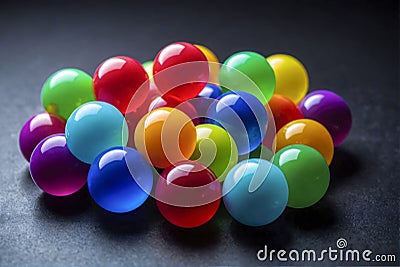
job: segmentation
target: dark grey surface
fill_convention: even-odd
[[[216,3],[200,1],[163,4],[149,1],[145,4],[123,3],[52,1],[47,3],[33,2],[28,4],[0,3],[0,105],[1,109],[0,150],[0,265],[228,265],[265,265],[269,262],[257,262],[256,252],[266,244],[271,248],[323,250],[329,246],[335,247],[336,240],[341,237],[346,238],[351,249],[370,249],[375,253],[395,254],[399,260],[399,160],[400,156],[399,95],[399,7],[396,1],[271,1],[261,4],[246,1],[246,5]],[[96,207],[84,191],[76,196],[65,199],[56,199],[42,194],[30,180],[28,165],[18,151],[17,141],[20,128],[30,116],[41,111],[40,94],[42,83],[53,72],[64,67],[79,67],[92,74],[100,62],[113,55],[128,55],[143,61],[152,59],[163,46],[178,40],[204,44],[214,50],[221,60],[239,50],[253,50],[267,55],[279,52],[294,54],[304,62],[309,72],[311,89],[328,88],[342,95],[351,106],[354,122],[351,134],[345,143],[337,149],[331,166],[332,180],[327,196],[312,208],[301,210],[289,209],[273,224],[260,228],[249,228],[234,222],[222,206],[213,220],[201,228],[190,230],[179,229],[166,222],[158,212],[152,199],[138,210],[126,215],[109,214]],[[322,264],[346,265],[351,263],[326,261]],[[316,264],[287,262],[283,264]]]

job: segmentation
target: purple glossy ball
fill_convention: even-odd
[[[21,130],[19,138],[19,144],[21,152],[27,161],[29,162],[32,153],[34,149],[40,141],[49,136],[53,134],[60,133],[64,133],[65,125],[65,121],[53,115],[46,113],[41,113],[31,117],[24,125]]]
[[[339,146],[346,138],[351,130],[352,122],[352,117],[350,108],[343,98],[333,92],[326,90],[319,90],[310,93],[298,104],[305,118],[312,119],[319,122],[326,127],[332,137],[335,147]]]
[[[31,155],[30,166],[30,171],[32,179],[39,188],[50,195],[59,196],[65,196],[70,195],[80,190],[86,183],[90,165],[84,163],[80,161],[69,151],[64,134],[55,134],[43,139],[36,147]]]

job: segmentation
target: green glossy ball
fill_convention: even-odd
[[[265,105],[273,95],[276,84],[274,72],[272,68],[262,55],[254,52],[249,52],[239,52],[234,54],[227,59],[221,67],[219,75],[219,81],[220,85],[224,91],[244,91],[254,95]]]
[[[66,68],[58,71],[53,74],[47,79],[42,88],[41,97],[43,107],[47,112],[63,118],[67,120],[73,111],[82,104],[95,100],[92,83],[92,77],[83,71],[72,68]]]
[[[216,125],[210,124],[201,124],[196,127],[197,138],[195,151],[192,153],[191,159],[202,163],[214,172],[219,181],[222,182],[230,170],[235,166],[238,161],[238,150],[234,140],[233,139],[226,130]]]
[[[287,206],[294,208],[303,208],[311,206],[319,201],[325,194],[328,188],[330,180],[330,174],[328,166],[323,156],[318,151],[311,147],[300,144],[296,144],[285,147],[277,152],[273,159],[273,163],[281,169],[285,176],[288,183],[289,191],[289,197]]]

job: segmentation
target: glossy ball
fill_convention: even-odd
[[[197,138],[196,147],[192,155],[191,159],[202,163],[213,171],[219,181],[222,182],[231,168],[238,162],[238,152],[237,147],[233,139],[229,134],[229,133],[219,126],[211,124],[202,124],[197,126],[196,125]]]
[[[123,213],[131,211],[142,205],[148,197],[152,189],[153,183],[153,174],[150,166],[142,155],[134,149],[126,147],[113,147],[99,154],[91,165],[88,176],[88,185],[89,193],[97,204],[106,210],[117,213]]]
[[[142,65],[146,72],[150,80],[151,78],[152,80],[153,74],[153,61],[147,61],[143,63],[142,64]]]
[[[307,72],[304,66],[299,60],[292,56],[284,54],[277,54],[267,57],[267,61],[271,66],[275,74],[276,82],[275,94],[283,95],[291,99],[296,104],[305,96],[308,90],[309,81]]]
[[[158,108],[166,107],[175,108],[181,111],[187,115],[192,120],[195,125],[199,124],[198,118],[198,114],[196,109],[189,101],[181,102],[180,100],[171,97],[167,98],[159,97],[157,97],[150,103],[148,111],[149,112]]]
[[[174,97],[182,101],[190,99],[198,95],[207,83],[209,78],[209,67],[206,56],[195,46],[191,44],[183,42],[178,42],[169,45],[161,50],[157,55],[154,61],[153,69],[154,81],[160,91],[163,95],[163,97]]]
[[[59,116],[66,120],[67,120],[72,112],[79,106],[87,102],[96,100],[94,95],[91,76],[80,70],[72,68],[66,68],[58,71],[53,74],[47,79],[42,88],[41,94],[41,98],[44,109],[49,113]]]
[[[30,161],[31,154],[38,143],[45,138],[53,134],[60,133],[64,133],[65,125],[65,121],[53,115],[46,113],[41,113],[31,117],[24,125],[21,130],[19,137],[19,143],[20,149],[23,155],[28,162]]]
[[[211,98],[215,99],[219,97],[222,93],[222,91],[220,87],[214,84],[207,84],[203,89],[198,95],[198,97]]]
[[[161,175],[158,181],[155,194],[157,207],[165,219],[174,225],[185,228],[192,228],[197,227],[206,223],[214,216],[220,205],[221,191],[221,186],[212,171],[211,171],[199,162],[187,161],[183,161],[164,170]]]
[[[251,226],[262,226],[270,223],[277,219],[283,212],[287,204],[288,198],[288,185],[284,175],[280,169],[268,161],[261,159],[248,159],[240,162],[230,171],[225,180],[223,186],[223,200],[227,210],[233,218],[243,224]]]
[[[276,150],[279,151],[283,148],[289,145],[298,144],[303,144],[312,147],[321,153],[325,159],[328,165],[331,163],[333,157],[334,151],[334,147],[333,143],[332,138],[326,128],[321,124],[313,120],[307,119],[300,119],[291,122],[287,124],[279,130],[276,136]]]
[[[138,106],[143,103],[147,95],[149,86],[147,73],[143,67],[139,62],[132,58],[124,56],[119,56],[110,58],[100,64],[95,73],[93,79],[94,92],[97,100],[106,102],[113,105],[123,114],[131,111]],[[144,88],[140,88],[143,84]]]
[[[219,61],[216,55],[208,48],[202,45],[195,45],[206,57],[206,58],[209,63],[209,82],[214,84],[218,84],[219,80],[219,72],[220,66]]]
[[[30,162],[30,170],[31,176],[36,185],[42,190],[47,193],[54,196],[65,196],[70,195],[78,191],[86,184],[88,171],[90,166],[80,161],[75,157],[72,154],[68,148],[64,134],[55,134],[43,139],[36,147],[32,154]]]
[[[111,147],[118,146],[124,146],[127,144],[128,132],[126,121],[120,111],[110,104],[99,101],[94,101],[85,104],[76,109],[71,115],[66,124],[65,133],[69,149],[80,161],[91,164],[98,154]]]
[[[265,135],[268,119],[266,111],[262,103],[254,96],[248,93],[239,91],[235,92],[227,92],[220,96],[210,107],[208,111],[207,117],[213,120],[222,126],[233,138],[237,146],[239,155],[242,155],[250,152],[259,146]]]
[[[299,106],[304,115],[303,117],[315,120],[324,125],[331,135],[335,146],[339,146],[346,138],[351,130],[352,120],[351,110],[343,98],[333,92],[325,90],[319,90],[310,93],[300,102]]]
[[[138,151],[143,155],[157,168],[165,168],[177,162],[189,159],[195,149],[196,143],[196,129],[193,123],[189,117],[181,111],[177,109],[165,107],[153,110],[142,118],[136,127],[134,137],[135,145]]]
[[[207,117],[207,112],[209,108],[214,101],[212,100],[218,98],[222,93],[222,91],[220,87],[216,85],[208,83],[195,99],[196,100],[188,100],[194,104],[194,106],[198,112],[199,116],[198,120],[198,124],[205,123],[212,123],[212,120],[209,120],[205,117]]]
[[[147,97],[144,103],[138,107],[133,111],[126,114],[125,113],[125,118],[128,125],[129,135],[128,142],[127,146],[135,148],[134,141],[134,133],[137,125],[140,120],[149,112],[149,108],[154,100],[162,96],[161,95],[161,94],[156,87],[154,83],[155,82],[151,82],[149,92]]]
[[[300,144],[297,144],[286,147],[281,150],[274,156],[273,163],[275,164],[281,169],[285,176],[288,184],[289,192],[288,206],[294,208],[303,208],[311,206],[319,201],[325,194],[328,188],[330,180],[330,174],[328,166],[322,155],[316,150],[308,146]]]
[[[245,91],[257,97],[261,103],[265,105],[272,96],[275,88],[275,78],[274,73],[271,67],[262,55],[254,52],[239,52],[234,54],[227,59],[221,67],[219,77],[220,86],[226,91]]]
[[[303,115],[298,106],[290,99],[284,96],[274,94],[268,103],[269,106],[273,115],[275,121],[276,131],[280,129],[286,124],[294,120],[301,119],[303,118]]]

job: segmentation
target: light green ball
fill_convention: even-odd
[[[211,124],[201,124],[196,127],[197,138],[196,147],[191,157],[192,160],[196,160],[202,163],[214,172],[219,181],[222,182],[228,173],[238,161],[238,151],[235,142],[228,132],[219,126]]]
[[[294,208],[303,208],[311,206],[318,202],[325,194],[328,188],[330,180],[330,174],[328,166],[323,156],[318,151],[311,147],[300,144],[286,146],[277,152],[273,159],[273,163],[281,169],[285,176],[288,184],[289,192],[289,197],[287,206]]]
[[[82,104],[95,100],[92,83],[92,77],[83,71],[72,68],[65,68],[54,73],[47,79],[42,88],[41,97],[43,107],[47,112],[63,118],[67,120],[73,111]]]
[[[270,65],[266,60],[265,57],[257,53],[245,51],[246,52],[239,52],[234,54],[227,59],[221,67],[219,75],[219,83],[224,92],[231,91],[242,91],[255,95],[264,105],[269,101],[273,94],[275,89],[276,83],[274,71]]]

